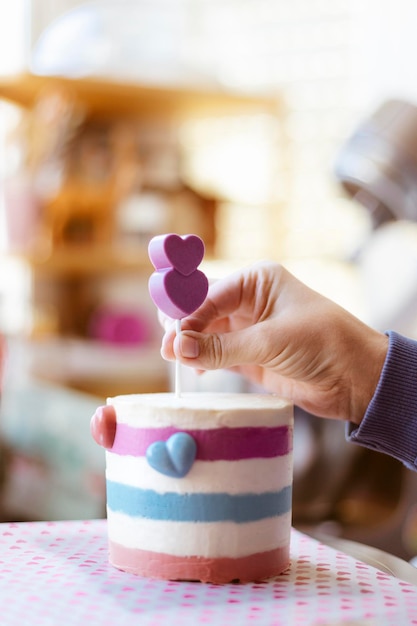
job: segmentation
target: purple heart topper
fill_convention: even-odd
[[[177,271],[173,269],[156,272],[152,274],[149,280],[149,291],[154,302],[157,307],[172,319],[181,319],[196,310],[204,301],[206,297],[208,288],[208,282],[206,277],[200,270],[196,270],[186,278]]]
[[[172,477],[181,478],[188,474],[195,460],[197,451],[197,445],[193,437],[187,433],[183,432],[178,432],[173,435],[166,441],[157,441],[151,444],[147,449],[146,454],[146,458],[149,465],[158,472]]]
[[[149,279],[149,291],[152,299],[157,307],[172,319],[181,319],[196,310],[205,300],[208,290],[208,281],[204,273],[197,269],[204,255],[204,245],[201,239],[195,235],[188,235],[183,237],[173,234],[154,237],[149,244],[149,256],[156,270]]]
[[[148,251],[150,259],[156,270],[160,270],[170,268],[176,269],[182,275],[187,276],[197,269],[204,256],[204,243],[197,235],[186,235],[182,237],[176,234],[170,234],[157,236],[152,239],[149,244]]]

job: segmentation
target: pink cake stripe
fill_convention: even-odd
[[[187,432],[194,438],[197,444],[197,452],[196,459],[207,461],[225,460],[231,461],[254,458],[270,458],[287,454],[292,450],[292,430],[287,426],[226,428],[199,430],[178,429],[173,427],[157,428],[134,428],[126,424],[118,424],[114,441],[111,452],[122,455],[145,456],[148,446],[157,441],[166,441],[174,434],[178,432]]]
[[[119,569],[145,577],[173,580],[195,580],[220,584],[238,580],[243,583],[274,577],[282,573],[289,566],[289,543],[282,547],[269,551],[238,558],[226,558],[182,557],[136,549],[127,548],[109,540],[109,555],[110,563]]]

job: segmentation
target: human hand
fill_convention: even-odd
[[[169,325],[162,341],[161,355],[167,360],[178,359],[181,363],[199,370],[228,369],[238,372],[254,383],[291,401],[301,408],[317,416],[343,419],[359,424],[374,393],[384,362],[388,346],[388,337],[369,327],[344,309],[306,286],[279,264],[271,263],[259,263],[212,284],[206,300],[197,311],[182,320],[182,333],[177,337],[173,324]]]

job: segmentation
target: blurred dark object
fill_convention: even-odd
[[[366,208],[369,213],[374,231],[355,258],[365,280],[367,296],[372,303],[373,317],[368,322],[380,329],[393,328],[406,335],[410,329],[403,324],[416,310],[415,291],[401,292],[398,288],[387,307],[387,298],[383,303],[379,293],[387,290],[387,272],[378,260],[384,257],[394,270],[390,281],[400,283],[400,277],[404,278],[405,265],[399,266],[394,261],[399,248],[388,248],[386,234],[395,222],[417,222],[417,107],[411,103],[394,99],[385,102],[372,114],[361,123],[342,146],[334,166],[335,176],[349,196]],[[338,450],[336,458],[329,443],[329,425],[311,416],[318,453],[310,470],[295,488],[294,518],[299,520],[299,527],[374,546],[408,561],[417,554],[417,473],[408,470],[397,460],[377,452],[345,443],[345,450]],[[413,254],[406,257],[409,267],[413,267]],[[319,484],[327,486],[320,494]],[[332,474],[337,467],[337,480]],[[381,284],[376,280],[381,274]],[[410,249],[415,245],[411,239]],[[377,251],[376,244],[382,242]]]
[[[10,461],[10,451],[8,447],[0,440],[0,499],[1,497],[2,489],[6,480],[8,468]],[[1,517],[1,512],[0,513],[0,519]],[[1,511],[1,507],[0,510]]]
[[[399,461],[382,453],[348,443],[344,437],[345,424],[337,420],[325,420],[318,418],[295,407],[294,448],[296,452],[295,456],[292,515],[295,528],[319,538],[323,534],[372,546],[408,561],[417,555],[417,472],[410,471]],[[306,463],[300,467],[299,459],[300,455],[306,459]],[[309,437],[299,432],[308,427]]]
[[[391,100],[384,103],[367,119],[362,123],[342,147],[335,164],[335,175],[349,195],[368,209],[374,229],[387,221],[404,220],[417,221],[417,106],[407,102],[396,100]]]

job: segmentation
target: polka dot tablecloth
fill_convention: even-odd
[[[81,522],[43,522],[0,524],[0,625],[5,626],[76,626],[85,625],[116,626],[123,625],[160,626],[263,625],[280,626],[327,625],[400,626],[417,624],[417,587],[393,577],[293,530],[291,546],[291,565],[284,574],[272,580],[251,584],[212,585],[208,584],[151,580],[116,570],[107,562],[107,540],[105,519]]]

